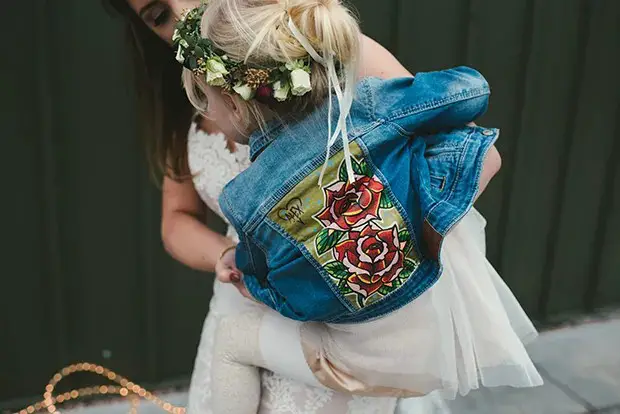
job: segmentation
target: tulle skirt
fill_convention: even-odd
[[[485,219],[473,208],[445,238],[442,250],[443,273],[435,285],[418,298],[403,308],[380,319],[360,324],[306,324],[302,329],[302,342],[308,363],[322,383],[330,387],[365,395],[419,396],[438,391],[443,398],[452,399],[459,393],[463,396],[473,389],[498,386],[529,387],[541,385],[542,379],[525,350],[524,344],[538,336],[536,330],[512,293],[485,257]]]

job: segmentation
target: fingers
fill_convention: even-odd
[[[237,270],[235,269],[231,269],[230,273],[230,277],[231,283],[241,283],[242,278],[242,274]]]
[[[239,282],[242,276],[241,272],[234,265],[230,265],[221,260],[216,263],[215,273],[217,278],[220,282],[227,283]]]
[[[225,283],[239,283],[242,277],[241,273],[237,270],[232,269],[228,268],[229,269],[225,269],[216,271],[216,276],[219,281]]]
[[[241,271],[237,269],[234,265],[229,265],[225,264],[221,259],[216,265],[216,277],[220,282],[225,283],[229,283],[234,285],[243,297],[255,301],[254,297],[250,294],[245,285],[243,281],[243,275]]]

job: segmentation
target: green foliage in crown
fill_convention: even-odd
[[[256,98],[263,101],[274,100],[280,102],[287,101],[306,94],[311,90],[309,58],[285,63],[276,63],[271,67],[253,67],[230,58],[222,51],[217,49],[210,40],[202,37],[200,30],[202,17],[207,7],[207,3],[203,2],[199,7],[187,11],[177,25],[172,39],[176,49],[176,60],[199,76],[203,76],[208,85],[219,87],[234,91],[246,100]]]

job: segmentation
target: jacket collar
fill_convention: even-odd
[[[277,119],[268,122],[264,128],[260,128],[251,134],[249,139],[250,153],[250,161],[253,162],[272,141],[277,138],[277,132],[284,127],[284,119]]]

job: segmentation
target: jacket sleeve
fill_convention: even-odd
[[[256,245],[248,235],[240,235],[240,241],[236,248],[236,264],[238,268],[243,274],[243,281],[250,294],[257,300],[273,309],[278,310],[278,304],[267,279],[268,273],[268,268],[264,252]]]
[[[240,241],[236,248],[236,254],[235,258],[238,269],[245,275],[254,277],[258,280],[266,280],[268,271],[268,269],[265,256],[261,249],[246,235],[240,235]]]
[[[438,72],[419,73],[413,78],[402,78],[390,80],[382,80],[374,79],[370,81],[369,89],[375,118],[392,124],[398,127],[404,135],[411,135],[422,132],[431,132],[449,128],[460,127],[475,120],[487,111],[490,92],[489,85],[483,76],[476,70],[466,67],[459,67]]]
[[[236,255],[236,265],[243,274],[243,281],[248,291],[252,296],[256,300],[271,308],[285,317],[296,320],[307,320],[304,315],[296,312],[287,301],[271,284],[269,280],[269,270],[265,254],[261,248],[253,241],[251,236],[247,234],[240,236],[240,242],[237,246]]]
[[[244,231],[243,225],[235,214],[234,207],[225,188],[219,199],[219,204],[224,215],[234,228],[239,236],[239,242],[236,247],[235,252],[235,260],[237,268],[243,273],[243,280],[250,293],[258,300],[273,308],[274,305],[272,297],[265,288],[268,269],[266,258],[263,252],[251,239]]]

